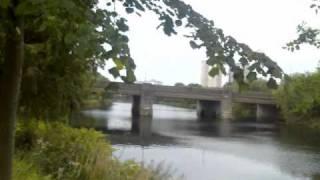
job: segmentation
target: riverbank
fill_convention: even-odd
[[[73,128],[61,123],[48,123],[34,122],[26,124],[19,123],[17,127],[16,138],[16,149],[14,169],[14,180],[79,180],[91,180],[95,179],[104,180],[121,180],[125,179],[130,180],[134,180],[139,179],[144,180],[151,179],[156,174],[151,170],[143,167],[132,161],[125,161],[121,162],[113,156],[114,149],[111,145],[106,135],[91,129],[79,129]]]

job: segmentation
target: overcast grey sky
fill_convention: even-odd
[[[285,44],[296,37],[296,26],[303,21],[315,26],[319,26],[318,18],[315,14],[309,7],[312,1],[306,0],[200,0],[183,0],[192,5],[194,9],[208,18],[214,21],[216,26],[223,29],[226,35],[230,35],[236,38],[240,42],[246,43],[253,49],[259,51],[264,52],[275,61],[288,73],[313,71],[317,65],[320,58],[320,50],[305,45],[300,51],[292,53],[282,49]],[[181,33],[177,36],[168,37],[160,30],[155,30],[159,23],[154,15],[147,13],[141,17],[133,16],[128,16],[130,31],[129,33],[131,53],[137,65],[136,74],[138,81],[154,79],[161,81],[165,84],[172,85],[177,82],[190,83],[200,83],[200,73],[201,61],[206,59],[204,51],[191,49],[187,39],[183,38]],[[105,70],[103,74],[108,74]]]

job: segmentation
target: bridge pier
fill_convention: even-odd
[[[141,88],[141,95],[135,95],[133,96],[132,109],[132,116],[135,117],[152,117],[153,109],[152,107],[153,103],[153,95],[151,89],[148,84],[144,84]]]
[[[220,118],[223,120],[229,120],[233,118],[232,105],[232,100],[231,98],[227,98],[221,101],[220,112]]]
[[[277,107],[273,105],[265,105],[257,104],[256,107],[256,115],[257,121],[271,121],[279,118],[279,111]]]

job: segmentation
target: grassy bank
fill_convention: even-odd
[[[75,129],[61,123],[52,123],[46,124],[42,122],[34,122],[26,124],[19,124],[17,128],[16,139],[16,150],[14,168],[14,179],[17,180],[119,180],[154,179],[152,171],[142,167],[132,161],[121,162],[111,155],[114,150],[108,141],[106,135],[91,129]]]

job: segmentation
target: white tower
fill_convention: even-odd
[[[206,62],[207,61],[202,61],[201,64],[201,85],[204,87],[208,87],[208,81],[209,75],[208,77],[209,69],[209,68]]]
[[[207,61],[202,61],[201,70],[201,84],[203,87],[220,88],[222,87],[222,80],[223,74],[221,72],[217,75],[214,77],[209,76],[209,67],[206,62]]]

